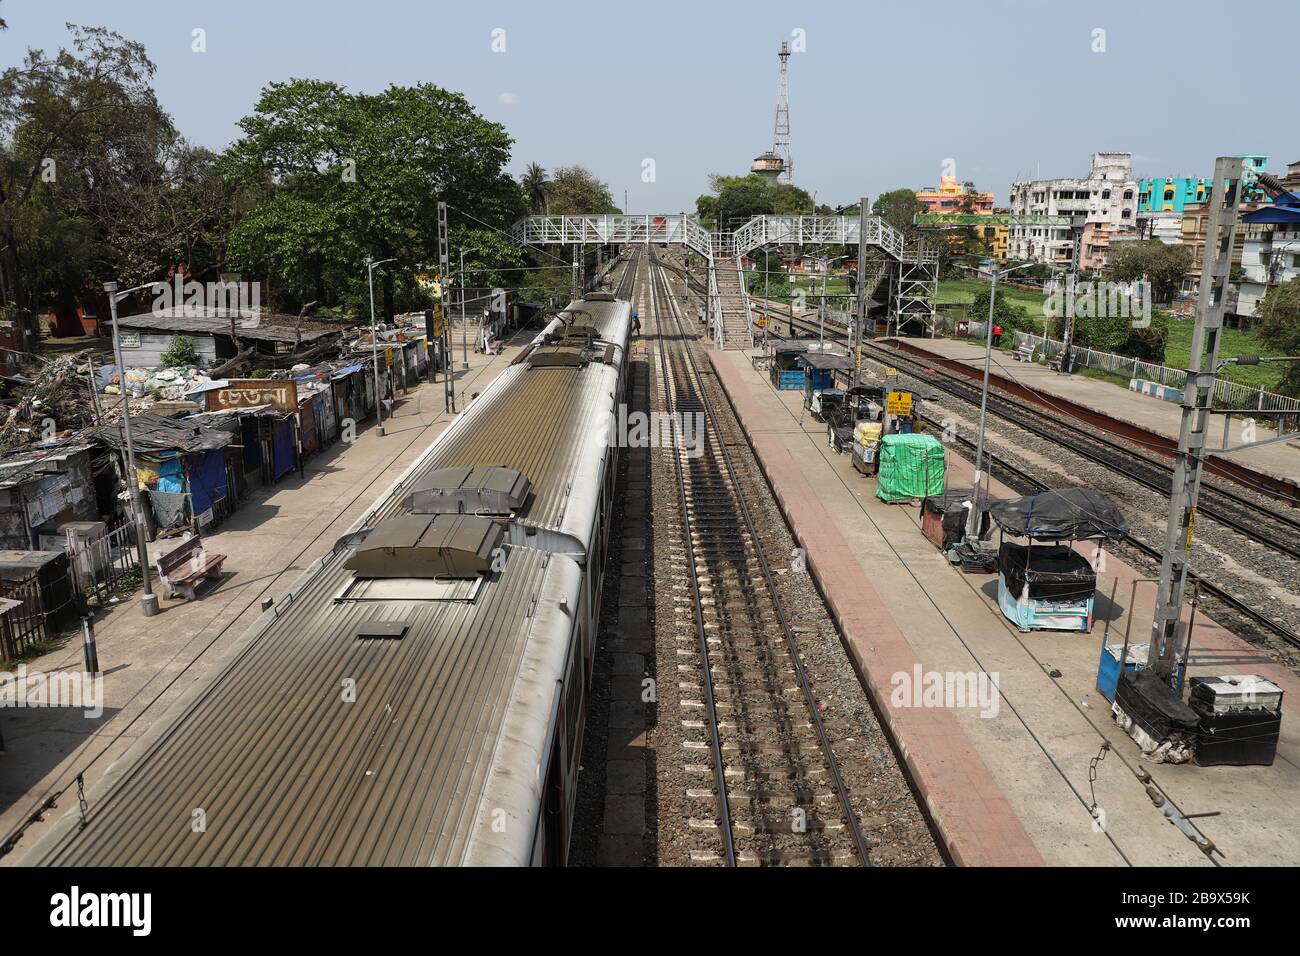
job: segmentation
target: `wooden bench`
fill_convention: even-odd
[[[1034,362],[1035,347],[1031,344],[1022,344],[1015,349],[1014,357],[1017,361],[1030,362]]]
[[[194,600],[196,587],[206,579],[219,576],[226,555],[206,553],[199,535],[188,535],[178,546],[156,558],[157,570],[167,596],[172,598],[180,596],[188,600]]]

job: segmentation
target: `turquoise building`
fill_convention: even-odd
[[[1168,211],[1181,213],[1187,204],[1203,203],[1206,199],[1210,180],[1188,177],[1159,179],[1143,179],[1139,181],[1138,212],[1159,212]],[[1253,175],[1247,175],[1242,178],[1247,182],[1247,188],[1242,198],[1244,202],[1267,202],[1267,198],[1255,183]],[[1264,170],[1267,165],[1267,157],[1259,154],[1243,155],[1247,172]]]

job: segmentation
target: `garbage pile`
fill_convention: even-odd
[[[48,433],[51,428],[57,433],[83,428],[95,423],[96,416],[89,387],[91,349],[76,354],[59,357],[25,373],[6,379],[10,394],[18,400],[8,407],[0,424],[0,449],[30,441],[53,436]]]
[[[213,381],[203,369],[192,366],[184,366],[173,368],[150,368],[142,367],[127,369],[125,386],[130,397],[137,399],[147,398],[170,401],[184,398],[185,393]],[[97,382],[103,393],[110,395],[121,395],[123,386],[116,366],[107,366],[98,370]]]

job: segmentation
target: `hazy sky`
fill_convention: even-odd
[[[228,0],[195,4],[157,0],[0,0],[10,30],[0,33],[0,67],[15,64],[29,45],[52,50],[66,40],[65,21],[106,26],[144,43],[157,66],[157,93],[188,139],[217,149],[228,143],[265,83],[296,77],[322,78],[365,91],[426,80],[464,93],[485,116],[504,124],[515,140],[512,173],[533,160],[548,168],[580,162],[606,180],[620,205],[626,188],[631,212],[690,211],[712,172],[740,173],[771,144],[779,43],[801,30],[807,49],[790,58],[790,105],[796,183],[836,206],[892,188],[934,185],[945,159],[1004,204],[1015,177],[1084,175],[1093,150],[1131,150],[1137,175],[1209,175],[1219,154],[1265,153],[1274,172],[1300,157],[1293,63],[1295,0],[1214,3],[1198,0],[911,2],[627,2],[476,2]],[[193,29],[206,30],[206,53],[191,52]],[[655,182],[642,182],[643,160],[654,160]],[[504,30],[505,52],[493,52],[494,30]],[[1104,30],[1105,52],[1093,52],[1096,30]]]

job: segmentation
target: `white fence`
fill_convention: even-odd
[[[1135,358],[1073,345],[1071,350],[1073,363],[1132,378],[1142,379],[1182,389],[1186,382],[1187,371],[1160,364],[1145,362]],[[1221,378],[1215,384],[1214,403],[1220,407],[1295,412],[1300,419],[1300,400]],[[1063,347],[1063,342],[1016,330],[1013,341],[1016,347],[1032,343],[1037,354],[1047,359],[1059,353]],[[972,335],[982,336],[984,331],[984,323],[971,323],[969,327]]]

